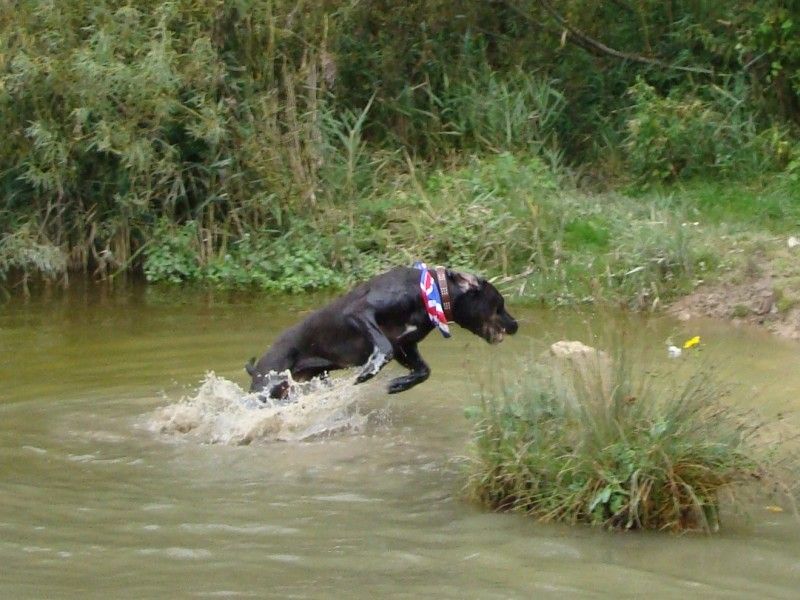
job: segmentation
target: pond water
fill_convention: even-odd
[[[351,388],[352,373],[322,394],[336,415],[306,414],[306,424],[286,428],[292,435],[276,435],[274,426],[242,430],[242,417],[221,405],[248,381],[242,367],[248,357],[261,353],[275,336],[314,305],[313,299],[291,300],[130,286],[115,289],[76,285],[68,293],[0,305],[0,598],[176,598],[180,597],[369,598],[490,598],[659,596],[797,598],[800,593],[800,525],[789,512],[777,513],[756,505],[747,519],[731,515],[720,535],[611,534],[590,528],[538,524],[519,516],[487,513],[461,499],[462,461],[471,428],[463,413],[481,386],[514,374],[514,365],[560,338],[587,340],[587,326],[626,328],[636,340],[666,358],[665,341],[701,334],[704,352],[721,355],[722,375],[735,385],[731,402],[758,409],[768,419],[782,412],[791,428],[800,425],[799,345],[713,322],[687,323],[519,309],[520,334],[493,348],[456,326],[451,341],[432,334],[420,347],[432,368],[431,380],[405,393],[388,397],[383,386],[402,370],[394,363],[367,385]],[[178,426],[171,411],[183,397],[190,406],[205,407],[196,422]]]

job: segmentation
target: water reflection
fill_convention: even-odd
[[[315,305],[313,297],[278,301],[263,297],[133,287],[104,290],[79,286],[64,296],[5,304],[0,311],[0,564],[0,598],[162,597],[364,597],[512,598],[623,595],[794,598],[800,588],[800,528],[789,514],[756,510],[751,521],[733,519],[731,528],[718,537],[609,534],[590,529],[540,525],[516,516],[487,514],[460,500],[461,460],[470,428],[462,413],[481,385],[512,374],[515,361],[536,355],[557,339],[583,339],[610,329],[625,332],[630,343],[666,358],[666,340],[702,335],[705,357],[717,356],[721,375],[735,385],[731,402],[754,407],[769,417],[782,412],[795,424],[800,376],[796,368],[798,345],[707,321],[687,324],[606,314],[580,315],[520,309],[520,334],[494,348],[458,328],[450,342],[433,336],[420,347],[433,368],[430,381],[398,396],[386,396],[382,387],[401,370],[394,364],[366,387],[357,402],[365,423],[341,434],[295,443],[263,443],[247,446],[206,444],[203,440],[154,432],[145,425],[155,410],[196,395],[206,371],[246,387],[245,359],[262,351],[280,330]]]

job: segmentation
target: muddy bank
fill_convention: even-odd
[[[681,321],[699,317],[707,317],[728,320],[735,324],[762,327],[779,336],[800,341],[800,306],[796,306],[795,293],[796,281],[788,281],[783,277],[770,272],[742,283],[727,282],[704,286],[675,302],[666,310]]]

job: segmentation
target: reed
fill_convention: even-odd
[[[588,56],[569,36],[556,43],[552,19],[537,2],[468,3],[325,0],[144,0],[137,2],[66,0],[56,3],[0,2],[0,90],[0,272],[62,279],[67,271],[85,271],[101,279],[124,271],[144,271],[153,280],[195,279],[219,284],[281,287],[272,277],[301,265],[305,287],[348,284],[351,273],[423,256],[506,277],[536,269],[526,288],[551,303],[569,303],[597,297],[599,288],[617,290],[631,306],[645,307],[685,288],[706,260],[694,236],[675,231],[676,219],[653,203],[615,198],[597,209],[597,196],[575,191],[574,181],[650,184],[701,175],[751,178],[782,170],[795,191],[800,162],[789,122],[766,115],[763,95],[779,93],[782,106],[797,106],[788,86],[792,75],[767,76],[758,69],[770,64],[791,70],[797,59],[782,44],[745,74],[730,78],[655,72],[653,66]],[[570,0],[569,19],[620,47],[636,47],[645,20],[661,52],[735,68],[736,57],[763,54],[752,31],[780,33],[797,26],[790,19],[773,32],[775,3],[751,8],[711,46],[731,50],[720,53],[690,36],[727,21],[727,8],[706,1],[698,13],[649,0],[641,4],[639,19],[619,19],[615,6]],[[780,199],[773,221],[785,221],[795,203]],[[539,183],[548,178],[562,194],[544,194]],[[432,240],[431,229],[448,236],[450,241]]]
[[[589,523],[613,529],[700,530],[710,532],[720,529],[722,501],[740,506],[744,490],[769,481],[774,459],[759,422],[724,403],[725,389],[707,372],[698,368],[661,374],[635,366],[626,358],[618,358],[611,367],[606,360],[586,360],[566,366],[530,366],[519,378],[519,384],[504,387],[497,396],[485,396],[477,411],[467,489],[469,497],[494,510],[520,512],[546,522]]]

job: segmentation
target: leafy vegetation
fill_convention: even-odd
[[[635,177],[642,184],[708,175],[723,176],[730,180],[740,171],[753,174],[778,172],[785,168],[793,153],[792,143],[788,131],[777,127],[760,128],[743,99],[731,91],[714,86],[709,87],[712,98],[706,101],[694,95],[677,93],[667,97],[660,96],[652,86],[640,81],[628,90],[633,100],[626,126],[628,134],[625,143],[628,162]]]
[[[736,503],[737,494],[757,482],[773,481],[775,457],[750,415],[741,414],[721,401],[727,391],[707,372],[696,367],[667,373],[648,370],[621,357],[612,366],[605,355],[593,354],[567,364],[532,365],[515,385],[506,385],[498,397],[485,397],[473,415],[477,420],[473,439],[468,492],[471,497],[494,510],[522,512],[544,521],[584,522],[616,529],[718,530],[721,524],[720,509],[723,498]]]
[[[710,215],[716,225],[728,217],[726,201],[668,186],[696,185],[700,178],[747,182],[747,189],[730,202],[734,219],[750,220],[758,211],[764,179],[780,181],[769,188],[767,229],[796,212],[800,156],[795,140],[800,114],[800,66],[794,10],[779,0],[751,3],[566,0],[501,0],[490,2],[427,2],[263,0],[145,0],[138,3],[26,0],[0,6],[0,188],[0,276],[66,278],[68,271],[85,270],[100,278],[124,271],[144,272],[150,281],[198,281],[227,286],[257,286],[276,291],[345,285],[386,265],[421,257],[467,267],[507,279],[535,269],[535,275],[515,279],[517,289],[547,301],[568,302],[605,296],[642,307],[681,291],[708,266],[722,262],[724,249],[712,248],[669,213]],[[610,188],[628,190],[633,195],[598,193]]]

